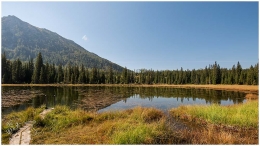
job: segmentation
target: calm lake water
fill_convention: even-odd
[[[55,105],[65,105],[69,106],[74,109],[81,108],[85,110],[101,112],[111,110],[117,110],[131,108],[138,106],[160,108],[158,109],[167,110],[181,105],[204,104],[213,104],[228,105],[240,103],[245,102],[245,94],[240,92],[232,91],[217,90],[205,89],[196,89],[192,88],[188,89],[181,88],[141,87],[89,87],[83,86],[85,87],[2,87],[2,96],[8,94],[9,92],[18,93],[17,96],[19,96],[19,92],[24,91],[38,91],[31,100],[28,101],[21,104],[6,108],[2,108],[2,114],[4,115],[13,111],[18,111],[23,110],[31,106],[36,108],[47,103],[47,107],[52,107]]]

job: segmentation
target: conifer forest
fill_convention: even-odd
[[[23,62],[19,59],[11,61],[7,59],[4,52],[2,55],[2,84],[31,84],[29,83],[38,84],[96,84],[228,84],[251,85],[258,85],[258,64],[252,65],[248,68],[243,69],[240,63],[238,62],[230,68],[221,68],[219,64],[216,62],[213,64],[207,66],[203,69],[183,70],[183,68],[175,70],[165,70],[141,69],[133,71],[128,69],[125,67],[122,72],[116,71],[110,67],[106,69],[97,69],[96,67],[90,68],[85,68],[84,65],[75,65],[73,66],[69,64],[65,66],[48,63],[44,64],[43,61],[43,57],[40,52],[37,57],[35,63],[32,58],[28,62]]]

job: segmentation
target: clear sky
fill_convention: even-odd
[[[131,70],[144,68],[148,69],[161,70],[167,69],[172,70],[183,68],[184,69],[199,69],[214,63],[216,61],[222,67],[230,68],[239,61],[243,68],[248,68],[258,62],[258,2],[2,2],[1,14],[2,16],[14,15],[24,21],[41,28],[45,28],[75,42],[87,50]]]

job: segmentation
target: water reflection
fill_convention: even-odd
[[[139,87],[104,87],[98,86],[100,87],[2,87],[2,96],[9,92],[11,90],[27,90],[34,91],[39,90],[43,94],[36,95],[30,100],[19,105],[14,106],[7,108],[2,108],[3,115],[12,111],[18,111],[23,110],[30,106],[37,107],[47,103],[47,107],[53,107],[56,105],[65,105],[69,106],[74,109],[77,108],[81,108],[85,110],[96,110],[102,111],[116,109],[133,108],[131,107],[137,106],[154,107],[162,109],[167,109],[181,105],[186,104],[213,104],[213,103],[222,105],[235,104],[244,102],[244,98],[245,94],[240,92],[232,91],[214,90],[210,89],[178,88],[171,88]],[[47,100],[44,98],[46,94]],[[14,96],[9,98],[15,98]]]

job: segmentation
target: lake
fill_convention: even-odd
[[[208,104],[213,104],[228,105],[241,103],[245,102],[245,93],[234,91],[217,90],[207,89],[183,88],[152,87],[118,87],[96,86],[68,87],[69,86],[59,87],[34,87],[25,86],[21,87],[2,87],[2,114],[4,115],[13,111],[21,111],[31,106],[36,108],[46,104],[47,102],[47,107],[53,107],[56,105],[66,105],[74,109],[79,108],[89,111],[93,111],[102,112],[110,110],[116,110],[132,108],[137,106],[148,107],[154,107],[165,111],[174,107],[177,107],[181,105]]]

